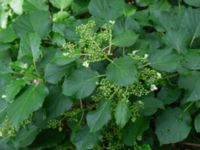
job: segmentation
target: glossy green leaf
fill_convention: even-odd
[[[199,101],[200,99],[200,92],[199,94],[200,86],[200,77],[198,72],[193,72],[192,74],[184,76],[181,76],[179,80],[179,86],[184,89],[186,90],[185,97],[185,102],[195,101]]]
[[[183,140],[187,137],[190,132],[191,128],[191,119],[189,114],[187,113],[182,112],[179,108],[176,108],[172,109],[167,109],[160,114],[156,121],[156,133],[159,141],[161,145],[165,144],[176,143]]]
[[[147,118],[142,117],[138,118],[135,122],[131,122],[131,121],[125,126],[122,132],[122,137],[123,143],[129,146],[133,146],[135,142],[137,139],[137,137],[141,136],[145,130],[147,130],[149,126],[149,119]]]
[[[95,145],[96,145],[100,138],[100,134],[98,133],[91,133],[88,127],[86,126],[84,127],[83,127],[74,133],[73,138],[72,136],[72,141],[76,146],[77,150],[93,149]]]
[[[180,66],[180,57],[177,53],[170,49],[164,49],[162,50],[158,50],[151,54],[149,58],[150,64],[153,68],[158,69],[160,71],[173,72],[177,70]]]
[[[12,27],[11,26],[7,28],[0,31],[0,42],[3,43],[8,43],[13,41],[17,38],[15,33]]]
[[[120,85],[125,86],[136,82],[137,80],[137,71],[135,63],[134,59],[133,61],[129,56],[125,56],[123,57],[114,59],[114,61],[108,65],[107,69],[106,70],[106,74],[108,79],[114,83]]]
[[[118,35],[115,37],[114,38],[112,42],[113,42],[113,45],[120,47],[126,47],[130,46],[134,44],[138,38],[138,35],[136,33],[129,31],[123,33],[119,35]]]
[[[48,35],[50,31],[51,27],[50,27],[51,25],[50,16],[49,12],[45,11],[32,11],[28,13],[18,17],[15,22],[13,26],[16,33],[19,37],[21,37],[30,32],[38,34],[40,37],[44,37]]]
[[[23,148],[28,146],[29,145],[33,142],[37,135],[40,131],[40,130],[37,126],[33,125],[29,125],[21,129],[20,130],[16,136],[15,138],[15,142],[14,142],[16,147],[19,148]]]
[[[8,102],[13,102],[15,97],[25,85],[26,82],[22,79],[18,79],[20,80],[14,80],[9,83],[6,87],[5,91],[6,99]]]
[[[45,79],[50,83],[55,84],[59,82],[66,74],[69,74],[70,67],[68,66],[59,66],[55,64],[49,63],[45,68]]]
[[[35,1],[31,0],[25,0],[23,6],[24,11],[27,12],[39,10],[46,11],[48,10],[48,7],[47,0],[33,0]]]
[[[72,102],[71,98],[70,98],[66,96],[61,93],[61,89],[60,88],[56,86],[57,87],[51,88],[50,89],[50,93],[46,100],[44,104],[44,106],[46,110],[47,117],[50,118],[57,117],[66,111],[68,111],[72,106]]]
[[[7,110],[7,114],[10,119],[15,126],[18,126],[20,122],[28,118],[30,114],[39,109],[42,105],[44,100],[48,93],[48,91],[46,88],[43,84],[38,84],[40,85],[33,85],[29,87],[28,88],[28,89],[21,94],[12,104],[10,104]]]
[[[154,114],[158,109],[164,109],[164,106],[161,100],[157,99],[153,97],[147,97],[142,100],[144,103],[144,109],[142,110],[142,114],[145,116],[149,116]]]
[[[98,73],[89,69],[85,68],[80,68],[82,69],[78,69],[73,72],[72,73],[70,76],[66,77],[64,82],[63,85],[63,94],[67,96],[73,96],[78,99],[81,99],[86,97],[90,95],[94,91],[96,87],[96,83],[98,82]]]
[[[112,112],[111,102],[109,101],[106,101],[102,102],[100,106],[94,111],[89,112],[86,117],[88,126],[89,126],[90,130],[90,132],[96,132],[100,130],[110,121],[111,117],[111,110]]]
[[[20,45],[20,49],[18,54],[18,58],[20,59],[24,57],[28,57],[32,58],[35,63],[38,59],[39,59],[42,54],[42,53],[40,49],[41,40],[39,36],[37,34],[33,33],[30,33],[26,35],[21,38]]]
[[[200,115],[198,114],[195,118],[194,122],[194,126],[197,133],[198,132],[199,134],[200,130]]]
[[[98,21],[99,22],[106,22],[110,20],[113,20],[117,18],[123,14],[123,10],[124,2],[123,0],[108,0],[110,1],[104,0],[91,0],[89,4],[89,12],[93,15],[94,19]]]
[[[115,110],[115,114],[116,124],[121,128],[123,128],[125,126],[129,119],[131,114],[129,109],[128,104],[126,101],[120,100],[122,101],[119,101]]]

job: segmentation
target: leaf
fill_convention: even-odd
[[[0,42],[3,43],[9,43],[13,41],[17,38],[15,33],[12,27],[11,26],[7,28],[0,31]]]
[[[200,7],[200,1],[198,0],[185,0],[183,1],[189,5],[196,7]]]
[[[37,34],[33,33],[28,33],[28,34],[22,37],[20,43],[20,49],[18,54],[18,58],[20,59],[26,56],[31,57],[33,58],[33,62],[36,62],[40,57],[42,53],[40,49],[41,40],[39,36]]]
[[[187,47],[189,44],[189,39],[190,41],[189,34],[187,31],[188,30],[182,29],[177,30],[179,31],[175,30],[171,30],[167,31],[166,35],[164,37],[164,41],[169,47],[174,49],[177,50],[178,53],[184,53],[186,51]]]
[[[13,102],[15,97],[25,85],[26,84],[25,80],[21,79],[17,80],[14,80],[9,83],[6,87],[5,90],[6,100],[11,103],[12,102]]]
[[[45,98],[48,94],[48,92],[46,88],[43,84],[38,84],[40,85],[33,85],[29,87],[28,88],[25,92],[20,95],[13,103],[8,106],[7,110],[7,114],[9,118],[12,122],[14,126],[18,126],[20,122],[28,118],[30,114],[39,109],[42,105]]]
[[[23,1],[25,0],[16,0],[18,1],[14,0],[10,0],[9,3],[9,4],[12,9],[16,14],[21,15],[23,12]]]
[[[133,146],[134,145],[136,140],[137,140],[137,137],[142,136],[143,132],[148,129],[149,125],[149,119],[144,117],[142,117],[138,118],[135,122],[131,122],[131,121],[126,125],[122,131],[122,137],[123,143],[129,146]]]
[[[125,101],[121,100],[122,101],[119,101],[116,108],[115,113],[116,124],[121,128],[123,128],[126,124],[128,121],[130,117],[130,111],[128,105],[129,104]]]
[[[108,123],[111,118],[111,110],[112,112],[111,102],[109,101],[105,101],[103,102],[102,102],[100,106],[94,111],[89,112],[86,117],[87,123],[90,129],[90,132],[96,132],[102,129],[104,125],[105,126]]]
[[[184,56],[183,65],[184,66],[189,69],[194,70],[196,70],[200,69],[200,52],[196,50],[192,50],[188,51]]]
[[[66,74],[69,74],[70,66],[59,66],[55,64],[50,63],[48,64],[47,64],[44,71],[45,71],[45,79],[50,83],[55,84],[59,82]]]
[[[44,104],[44,106],[46,110],[47,117],[50,118],[58,117],[60,115],[64,112],[68,110],[72,107],[72,100],[68,97],[62,94],[61,91],[60,87],[56,87],[58,86],[55,87],[50,89],[50,93],[48,97],[47,98],[47,99]]]
[[[39,11],[37,10],[46,11],[48,10],[47,0],[33,0],[35,1],[31,0],[25,0],[23,6],[23,8],[25,12],[36,11],[36,10]]]
[[[71,63],[77,59],[78,58],[80,57],[76,57],[70,58],[66,56],[64,56],[64,54],[60,51],[58,51],[55,55],[52,61],[54,63],[58,65],[62,65],[60,66],[65,65],[66,65]]]
[[[14,140],[15,146],[18,148],[24,148],[31,144],[33,142],[37,135],[40,131],[40,129],[36,126],[31,124],[29,125],[24,127],[19,130]]]
[[[200,76],[199,72],[192,72],[192,73],[186,76],[181,76],[179,80],[179,87],[183,88],[183,89],[187,90],[187,92],[185,98],[185,102],[198,101],[200,100],[200,92],[199,94],[200,86]]]
[[[163,104],[161,100],[160,102],[160,100],[153,97],[147,97],[142,100],[144,103],[144,108],[141,113],[145,116],[149,116],[154,114],[158,109],[164,109],[164,105]]]
[[[73,1],[74,0],[50,0],[50,1],[54,7],[58,8],[62,10],[70,6]]]
[[[108,65],[107,69],[106,70],[106,75],[108,79],[116,84],[123,86],[127,86],[128,85],[136,82],[137,80],[137,71],[135,63],[134,59],[133,61],[129,56],[125,56],[123,57],[114,59],[114,61]]]
[[[93,149],[95,145],[96,145],[100,138],[100,137],[99,133],[93,133],[89,132],[89,129],[86,125],[85,127],[81,127],[81,129],[80,129],[74,133],[73,138],[72,136],[72,141],[76,146],[77,150],[80,150]]]
[[[188,135],[191,129],[191,124],[190,126],[191,120],[191,119],[188,113],[186,113],[182,112],[179,108],[175,108],[173,109],[169,108],[162,112],[156,120],[156,134],[161,145],[165,144],[176,143],[181,141],[185,139]]]
[[[200,36],[200,25],[199,21],[200,17],[200,9],[187,9],[184,14],[182,21],[181,23],[180,21],[180,23],[182,27],[187,29],[190,34],[191,41],[190,42],[190,46],[191,46],[193,42],[196,38]]]
[[[163,86],[158,94],[158,98],[165,104],[170,104],[176,101],[177,101],[181,94],[181,90],[178,88],[173,87],[169,86]]]
[[[108,0],[110,1],[106,0],[91,0],[88,7],[89,9],[89,11],[97,22],[108,22],[110,20],[114,20],[123,14],[123,7],[125,4],[123,0]]]
[[[180,66],[180,58],[178,54],[172,50],[170,49],[164,49],[162,50],[158,50],[153,52],[155,53],[150,54],[149,61],[151,66],[156,69],[160,71],[171,72],[175,72]]]
[[[200,114],[198,114],[195,118],[194,122],[194,126],[197,133],[198,132],[199,134],[200,130]]]
[[[16,33],[19,37],[21,37],[25,35],[30,32],[32,33],[36,33],[42,38],[48,35],[50,31],[51,27],[50,29],[51,24],[50,17],[50,13],[46,11],[32,11],[28,13],[18,17],[15,22],[13,26],[14,29]]]
[[[70,76],[65,78],[65,80],[63,84],[63,94],[67,96],[75,96],[77,100],[78,99],[81,99],[86,97],[92,94],[96,87],[96,82],[98,82],[98,73],[89,69],[85,68],[81,68],[74,71]]]
[[[138,38],[138,36],[135,32],[129,31],[123,33],[119,35],[118,35],[115,37],[114,38],[112,42],[113,42],[113,45],[120,47],[128,47],[134,44]]]

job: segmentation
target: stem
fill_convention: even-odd
[[[200,144],[192,143],[185,142],[187,143],[181,143],[184,145],[196,147],[199,147],[200,149]]]
[[[109,33],[109,47],[108,54],[110,55],[111,54],[112,44],[112,31],[110,26]]]
[[[113,63],[113,60],[111,59],[106,55],[105,56],[104,55],[105,59],[112,63]]]
[[[188,111],[188,109],[195,103],[193,102],[192,102],[189,104],[188,105],[183,111],[184,112]]]
[[[84,112],[82,100],[80,100],[80,107],[82,112],[80,121],[79,122],[80,125],[82,121],[84,116]]]

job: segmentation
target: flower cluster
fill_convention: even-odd
[[[1,123],[0,128],[0,135],[4,137],[14,137],[16,134],[16,130],[14,126],[12,124],[8,117],[5,117],[4,121]]]
[[[111,30],[112,26],[112,24],[106,24],[99,29],[97,33],[95,30],[96,23],[92,20],[89,20],[87,24],[83,24],[77,27],[76,30],[77,34],[79,34],[80,38],[78,42],[75,44],[69,42],[64,45],[65,52],[64,50],[63,55],[67,57],[73,58],[77,56],[82,56],[84,63],[89,63],[104,60],[107,55],[110,55],[110,50],[107,51],[107,47],[109,49],[107,45],[111,45],[112,34]]]

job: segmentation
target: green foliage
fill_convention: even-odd
[[[0,0],[0,149],[6,150],[35,149],[65,150],[70,149],[85,150],[89,149],[100,150],[166,150],[193,149],[200,141],[198,135],[200,128],[199,102],[200,98],[200,43],[200,4],[198,0],[76,0]]]

